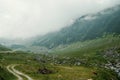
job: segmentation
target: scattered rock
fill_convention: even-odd
[[[38,73],[45,74],[50,74],[54,72],[51,70],[46,69],[48,68],[42,68],[44,69],[40,69],[39,68]]]
[[[94,80],[92,79],[86,79],[89,80]]]

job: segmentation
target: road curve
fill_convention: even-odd
[[[15,69],[15,66],[18,66],[15,64],[11,64],[13,65],[8,65],[7,68],[8,71],[18,78],[18,80],[25,80],[20,76],[24,76],[27,80],[34,80],[32,78],[25,74]]]
[[[18,78],[18,80],[23,80],[23,78],[19,75],[14,72],[12,72],[14,71],[10,69],[12,65],[8,65],[7,68],[8,71]]]

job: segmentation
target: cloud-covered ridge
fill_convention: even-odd
[[[0,37],[11,38],[27,38],[32,36],[45,34],[48,32],[58,30],[66,25],[74,19],[88,13],[92,13],[97,12],[103,9],[114,6],[115,5],[120,3],[120,1],[118,0],[0,0]]]

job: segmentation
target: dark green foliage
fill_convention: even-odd
[[[2,55],[0,53],[0,59],[2,59]]]
[[[116,76],[118,76],[118,75],[112,71],[111,70],[103,69],[98,69],[94,77],[93,76],[94,80],[120,80],[120,78]]]
[[[51,48],[64,44],[69,44],[75,42],[89,40],[94,39],[98,37],[102,37],[104,35],[102,34],[108,33],[106,34],[112,33],[119,34],[120,32],[120,14],[119,16],[120,12],[120,6],[115,6],[117,7],[110,8],[106,10],[100,12],[96,14],[89,15],[85,15],[79,18],[71,25],[62,29],[63,30],[57,31],[59,32],[50,33],[42,37],[38,38],[34,41],[32,45],[43,46],[50,48]]]
[[[16,78],[10,73],[5,69],[0,66],[0,80],[16,80]]]

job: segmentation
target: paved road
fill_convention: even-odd
[[[32,78],[25,74],[15,69],[15,66],[19,66],[15,64],[11,64],[13,65],[8,65],[7,68],[8,71],[18,78],[18,80],[24,80],[22,76],[23,76],[28,80],[34,80]]]

